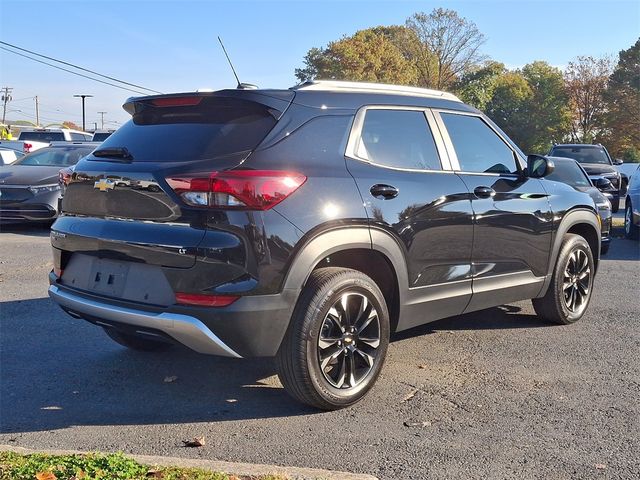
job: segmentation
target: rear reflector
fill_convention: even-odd
[[[185,203],[195,206],[231,209],[254,210],[268,210],[282,201],[298,189],[307,180],[306,176],[295,172],[264,170],[233,170],[231,171],[184,175],[178,175],[166,178],[167,183],[182,199]]]
[[[199,105],[204,97],[194,96],[192,97],[172,97],[158,98],[151,101],[152,105],[159,107],[191,106]]]
[[[198,294],[176,293],[176,303],[183,305],[189,305],[213,307],[222,307],[230,305],[237,300],[240,296],[224,295],[212,295]]]

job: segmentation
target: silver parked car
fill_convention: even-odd
[[[640,165],[638,165],[635,170],[630,176],[625,203],[625,220],[624,225],[627,238],[638,240],[640,237]]]

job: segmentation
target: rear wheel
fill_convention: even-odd
[[[172,347],[173,345],[167,342],[150,339],[139,335],[126,333],[110,328],[104,328],[105,331],[109,337],[117,343],[132,350],[141,351],[163,351]]]
[[[626,203],[625,212],[624,225],[625,231],[625,235],[627,238],[637,240],[640,235],[640,227],[633,224],[633,211],[630,199],[628,199]]]
[[[591,296],[595,270],[595,266],[591,249],[587,241],[581,236],[573,234],[565,234],[550,285],[544,297],[532,300],[534,308],[539,317],[561,324],[570,324],[579,320],[583,315],[588,305]]]
[[[384,297],[375,282],[362,273],[354,270],[332,267],[319,269],[313,272],[299,299],[286,335],[276,357],[278,375],[287,392],[297,400],[320,409],[331,410],[346,407],[358,401],[371,389],[379,374],[385,358],[389,340],[389,318]]]

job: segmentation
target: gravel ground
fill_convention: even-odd
[[[332,469],[373,474],[384,479],[452,478],[549,479],[640,478],[640,331],[640,251],[638,243],[615,238],[598,274],[591,306],[583,319],[574,326],[553,326],[537,320],[528,301],[440,321],[397,336],[390,347],[387,362],[375,389],[360,404],[342,411],[320,414],[297,404],[282,391],[270,360],[235,360],[201,356],[179,347],[166,354],[132,353],[111,342],[100,329],[67,316],[46,297],[47,274],[51,267],[48,234],[44,228],[5,228],[0,235],[0,444],[37,448],[98,450]],[[182,448],[182,440],[206,436],[207,446],[196,449]]]

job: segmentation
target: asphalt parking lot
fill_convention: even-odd
[[[638,243],[615,237],[609,255],[603,258],[590,308],[578,325],[555,327],[537,319],[528,301],[440,321],[397,336],[390,347],[388,360],[376,387],[359,405],[338,412],[320,413],[298,405],[282,391],[270,360],[235,360],[202,356],[180,348],[164,354],[130,352],[112,342],[97,328],[67,316],[47,298],[47,274],[51,267],[48,231],[44,228],[14,227],[0,231],[0,444],[37,448],[100,450],[312,467],[367,473],[386,479],[442,478],[492,478],[543,479],[637,478],[640,474],[640,301],[640,251]],[[205,435],[207,445],[197,449],[183,448],[182,441]]]

